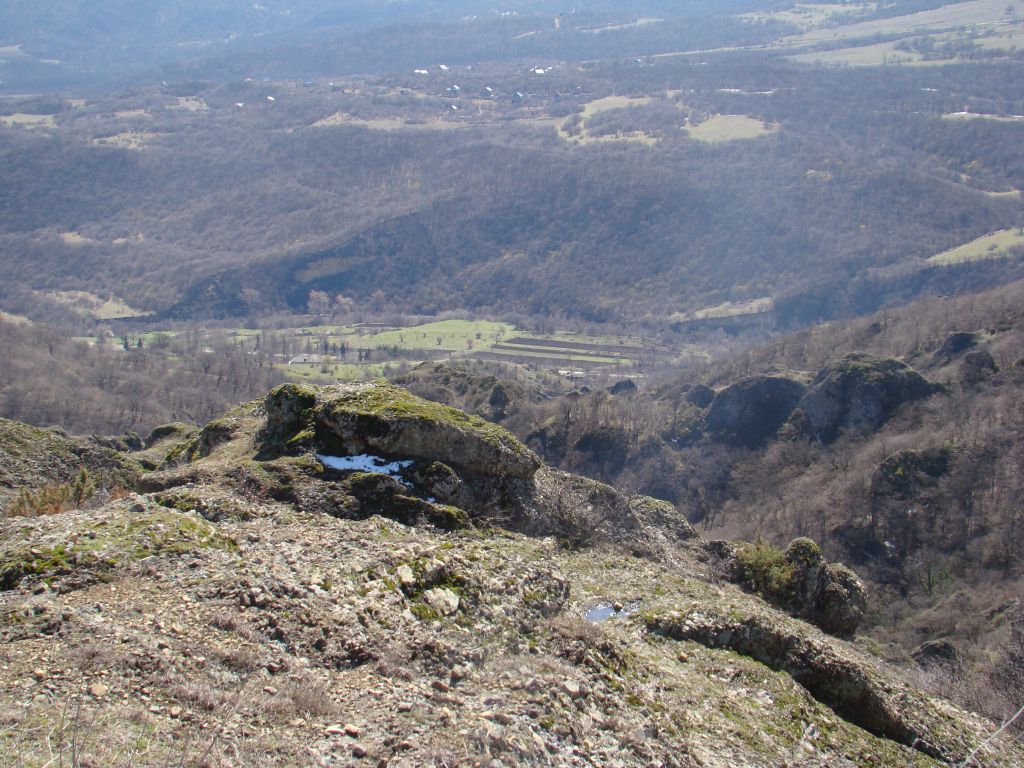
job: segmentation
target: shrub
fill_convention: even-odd
[[[96,487],[87,469],[83,467],[74,481],[70,483],[48,485],[36,491],[22,488],[15,502],[7,511],[7,516],[38,516],[59,513],[66,510],[81,508],[96,492]]]
[[[772,602],[785,604],[793,599],[796,586],[794,565],[787,559],[784,551],[764,541],[759,535],[754,543],[742,546],[737,553],[740,581],[763,598]]]

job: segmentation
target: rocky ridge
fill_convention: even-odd
[[[533,454],[504,430],[376,382],[316,389],[286,385],[176,442],[129,496],[95,509],[0,521],[0,673],[13,683],[0,692],[0,758],[46,762],[39,733],[50,733],[50,754],[76,755],[80,765],[322,765],[869,766],[958,764],[995,726],[913,689],[857,643],[838,639],[792,616],[845,588],[845,605],[856,614],[856,576],[820,561],[806,543],[795,543],[787,554],[792,580],[782,612],[735,581],[740,547],[699,540],[673,506],[541,466]],[[973,764],[1010,767],[1024,761],[1018,747],[992,742]]]

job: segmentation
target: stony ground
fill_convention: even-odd
[[[525,535],[477,521],[452,531],[374,514],[351,520],[296,503],[238,490],[228,457],[240,462],[251,433],[177,470],[166,470],[152,493],[130,495],[96,509],[0,520],[0,764],[16,766],[645,766],[932,766],[960,764],[995,726],[913,690],[858,645],[831,637],[716,578],[714,546],[689,537],[659,536],[656,547],[625,547],[613,540],[573,546],[563,538]],[[1024,765],[1024,752],[995,741],[971,765]]]

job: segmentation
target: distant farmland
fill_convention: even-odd
[[[547,367],[559,370],[601,372],[636,370],[656,353],[654,348],[639,344],[608,340],[579,340],[564,337],[554,338],[517,336],[493,345],[488,350],[475,353],[473,358]]]

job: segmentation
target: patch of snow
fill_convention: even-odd
[[[332,469],[351,471],[361,471],[398,477],[401,470],[411,465],[413,460],[389,461],[383,458],[369,454],[363,454],[341,457],[317,454],[317,458],[323,465]]]

